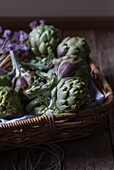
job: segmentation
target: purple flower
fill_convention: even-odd
[[[38,25],[37,21],[32,21],[29,25],[30,28],[33,29]]]
[[[2,48],[2,50],[0,50],[0,55],[1,55],[5,52]]]
[[[21,45],[20,49],[26,51],[30,50],[28,49],[30,48],[26,45],[25,44]]]
[[[11,30],[5,30],[3,36],[5,38],[9,38],[11,34]]]
[[[0,35],[3,31],[3,29],[0,25]]]
[[[11,41],[17,42],[18,41],[20,36],[18,32],[14,32],[13,37],[12,35]]]
[[[4,41],[4,39],[0,38],[0,45],[2,45]]]
[[[16,50],[19,56],[23,58],[24,56],[28,56],[30,53],[29,47],[24,44],[19,45],[21,46],[18,45],[18,47],[16,44],[15,49]]]
[[[4,48],[6,50],[4,51],[9,51],[13,49],[14,48],[14,44],[9,44],[7,43]]]
[[[19,32],[20,38],[19,36],[20,43],[23,43],[27,38],[27,33],[21,30],[20,32],[19,30]]]
[[[20,45],[19,44],[15,44],[14,50],[17,51],[20,47]]]
[[[45,20],[41,19],[43,20],[38,21],[40,22],[40,25],[44,25],[45,24]]]

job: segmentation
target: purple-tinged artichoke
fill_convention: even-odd
[[[12,51],[10,51],[11,58],[13,67],[13,70],[15,70],[15,75],[12,80],[12,86],[15,90],[16,91],[22,96],[24,100],[27,99],[32,99],[39,96],[40,95],[45,95],[46,92],[50,90],[54,83],[55,77],[55,75],[52,75],[50,78],[48,74],[41,72],[38,69],[36,72],[26,71],[24,67],[23,68],[20,62],[19,63],[18,57],[16,53]]]
[[[57,109],[61,112],[68,112],[77,110],[82,106],[87,104],[89,99],[88,91],[88,87],[86,83],[79,79],[76,79],[72,77],[67,77],[69,78],[65,78],[61,79],[57,86],[52,90],[51,95],[52,99],[48,108],[51,109]]]
[[[86,61],[83,59],[79,57],[75,56],[71,55],[73,56],[65,56],[60,59],[60,62],[57,58],[58,63],[57,64],[55,60],[54,62],[56,63],[54,67],[54,72],[57,76],[57,79],[58,81],[62,79],[62,78],[69,77],[74,77],[78,78],[77,77],[81,78],[84,82],[89,83],[90,75],[90,68]]]
[[[12,80],[12,86],[15,90],[17,92],[21,95],[24,95],[24,92],[25,90],[31,88],[36,82],[38,85],[38,82],[40,86],[43,85],[43,79],[40,77],[39,77],[37,73],[29,71],[26,71],[22,66],[20,62],[16,53],[12,51],[10,51],[11,61],[12,59],[13,70],[15,71],[15,75]]]
[[[84,38],[76,37],[74,37],[70,38],[72,37],[68,37],[66,38],[58,45],[57,49],[57,53],[58,57],[73,55],[76,55],[81,57],[82,58],[87,59],[87,57],[88,57],[90,53],[90,49],[88,44]]]
[[[28,86],[26,81],[24,77],[19,77],[16,81],[15,86],[15,90],[18,92],[20,92],[27,88],[27,86]]]

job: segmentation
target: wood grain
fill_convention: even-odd
[[[99,170],[101,169],[106,170],[110,170],[114,169],[113,162],[113,155],[111,145],[111,141],[108,128],[107,117],[97,129],[94,133],[94,134],[87,138],[81,140],[69,142],[64,142],[63,147],[65,151],[65,158],[63,164],[63,169],[66,170],[72,170],[76,169],[81,170]],[[105,66],[104,65],[105,62],[107,59],[105,54],[104,59],[102,57],[102,47],[103,49],[105,45],[100,42],[99,43],[100,35],[103,37],[107,33],[103,32],[99,33],[99,36],[96,36],[96,33],[93,31],[75,31],[69,32],[71,31],[65,31],[64,33],[64,37],[69,36],[67,35],[75,36],[79,35],[77,36],[85,37],[87,40],[90,46],[91,50],[91,57],[94,61],[101,69],[104,73],[104,69],[107,69],[108,66]],[[105,67],[106,68],[103,68],[103,66]],[[100,47],[100,48],[97,47],[101,46]],[[106,50],[108,49],[106,48],[105,48]]]
[[[96,35],[97,39],[99,36],[99,44],[104,44],[104,46],[102,49],[99,45],[98,48],[98,50],[100,50],[102,55],[104,59],[103,61],[102,59],[103,64],[101,65],[102,71],[103,69],[104,75],[105,75],[113,90],[114,92],[114,32],[105,32],[105,34],[101,34],[97,32]],[[108,121],[110,129],[110,134],[112,145],[113,157],[114,155],[114,101],[112,104],[112,111],[109,115],[108,117]]]
[[[108,133],[108,129],[106,125],[106,119],[97,129],[92,135],[84,139],[76,141],[69,142],[65,142],[63,146],[65,153],[65,157],[63,165],[63,169],[66,170],[102,170],[110,170],[114,169],[112,153],[110,145],[110,139]]]

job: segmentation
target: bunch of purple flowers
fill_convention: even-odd
[[[20,55],[22,57],[30,55],[31,53],[29,48],[26,44],[28,38],[28,34],[25,31],[21,30],[14,32],[13,32],[9,29],[4,30],[1,25],[0,28],[0,55],[1,55],[7,52],[11,52],[9,51],[12,50],[17,51],[18,55]],[[37,25],[37,21],[32,21],[29,25],[30,29],[31,29],[35,28],[38,24]]]

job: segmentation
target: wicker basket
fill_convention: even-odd
[[[104,95],[105,98],[103,104],[89,108],[84,109],[80,110],[75,113],[66,113],[55,115],[44,115],[39,117],[33,118],[28,119],[11,123],[0,124],[0,150],[4,150],[18,148],[23,148],[31,146],[33,146],[41,144],[58,142],[68,140],[80,138],[90,135],[97,126],[103,117],[109,113],[111,108],[111,105],[113,97],[112,89],[103,76],[100,71],[94,64],[91,60],[90,58],[88,61],[91,67],[91,76],[95,84]],[[6,61],[1,64],[1,68],[9,68],[10,63],[9,65],[9,56],[5,55]],[[1,60],[3,60],[2,57]]]

